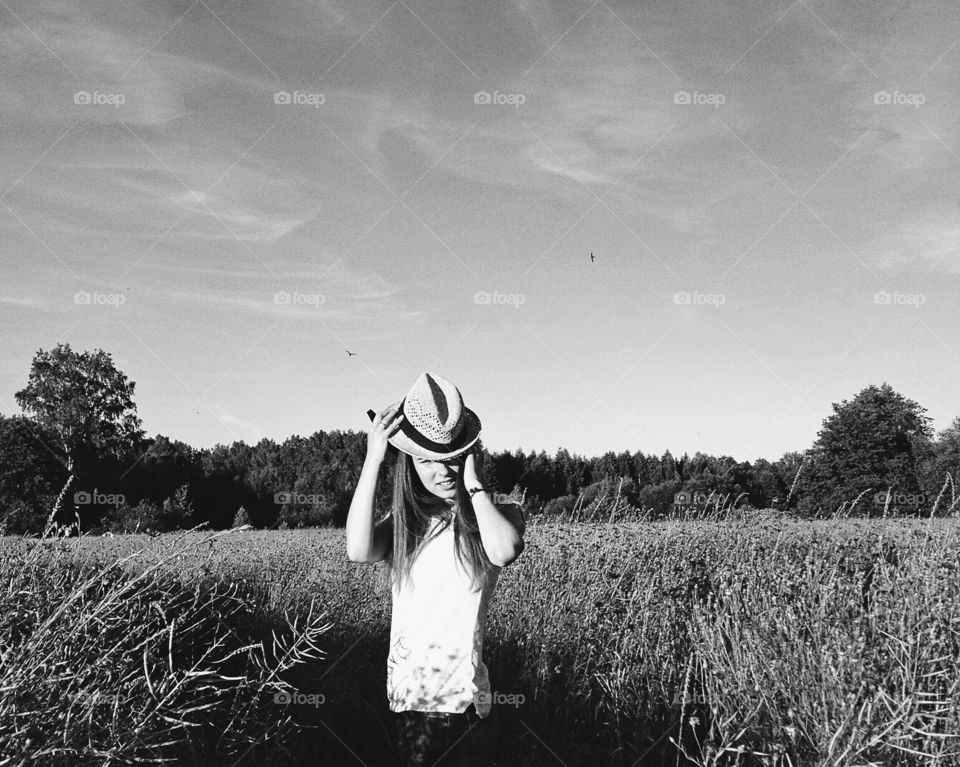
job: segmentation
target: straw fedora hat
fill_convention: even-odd
[[[432,372],[424,372],[417,379],[400,404],[400,411],[404,416],[398,429],[388,441],[397,449],[412,456],[435,460],[448,460],[467,452],[479,439],[481,428],[480,420],[474,412],[465,406],[460,392],[452,382]],[[368,414],[372,421],[376,414],[371,410]]]

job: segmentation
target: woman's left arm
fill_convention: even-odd
[[[505,567],[514,561],[524,549],[523,537],[524,527],[522,515],[506,515],[493,503],[486,488],[472,495],[472,502],[476,517],[483,546],[492,564],[499,567]],[[466,457],[464,465],[464,483],[468,492],[474,488],[483,488],[482,483],[479,478],[473,450]]]

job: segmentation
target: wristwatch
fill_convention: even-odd
[[[484,487],[476,487],[468,490],[468,493],[471,498],[473,497],[475,493],[484,491]]]

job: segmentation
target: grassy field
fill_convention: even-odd
[[[512,702],[495,706],[501,724],[504,765],[756,764],[777,765],[960,764],[960,522],[954,519],[798,521],[759,511],[719,521],[625,523],[531,524],[522,558],[503,571],[489,618],[484,653],[494,690]],[[385,764],[392,735],[385,686],[390,601],[382,565],[359,565],[346,560],[342,530],[244,532],[31,541],[5,537],[0,568],[0,764],[134,764],[170,755],[183,764]]]

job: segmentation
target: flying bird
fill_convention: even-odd
[[[591,262],[595,262],[595,258],[593,253],[591,252],[590,256],[591,260]]]
[[[345,350],[349,357],[350,356],[357,356],[356,353],[354,353],[348,350]]]

